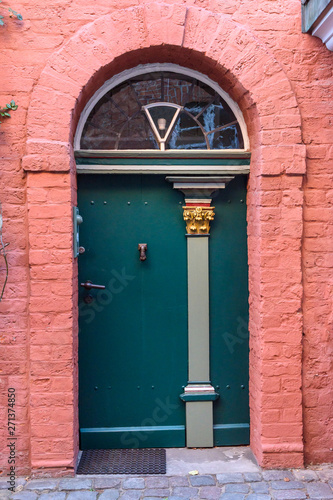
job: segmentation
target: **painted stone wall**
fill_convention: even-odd
[[[300,466],[305,463],[333,461],[333,451],[329,448],[332,431],[332,336],[333,240],[332,89],[331,85],[333,56],[320,40],[301,33],[300,4],[298,0],[171,1],[165,3],[123,0],[119,11],[119,2],[50,0],[44,7],[33,1],[18,0],[11,6],[23,15],[23,22],[6,19],[6,26],[0,28],[1,46],[0,105],[14,98],[20,108],[0,127],[0,195],[4,216],[4,242],[9,242],[8,253],[10,273],[4,299],[0,304],[0,470],[7,474],[7,388],[15,387],[17,395],[17,465],[20,473],[35,471],[65,475],[73,470],[78,449],[77,398],[77,350],[76,265],[72,258],[71,207],[75,200],[75,172],[71,150],[71,142],[78,118],[87,100],[108,77],[141,63],[172,62],[201,71],[220,84],[239,105],[247,122],[251,143],[252,156],[248,198],[250,299],[250,360],[251,446],[263,466]],[[4,276],[4,263],[0,256],[0,285]]]

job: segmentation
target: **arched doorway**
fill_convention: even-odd
[[[87,104],[78,125],[75,142],[78,177],[78,206],[84,221],[80,228],[79,293],[80,328],[79,342],[80,404],[80,432],[82,448],[203,446],[245,444],[249,442],[248,379],[248,286],[246,233],[246,175],[249,171],[248,141],[245,123],[238,106],[215,83],[199,73],[171,64],[159,64],[139,67],[123,73],[105,83]],[[210,236],[205,214],[215,216]],[[183,217],[191,221],[186,232]]]
[[[76,203],[75,167],[72,154],[73,138],[83,107],[103,81],[143,61],[170,63],[176,61],[184,66],[201,70],[226,90],[240,106],[245,117],[251,142],[251,173],[249,177],[247,202],[248,228],[249,291],[251,447],[260,465],[267,467],[303,466],[302,377],[301,362],[302,330],[302,311],[299,303],[302,292],[302,274],[299,250],[302,244],[302,210],[287,200],[300,199],[306,166],[306,146],[300,142],[301,126],[300,112],[292,84],[280,63],[251,29],[231,20],[229,15],[193,6],[174,4],[154,4],[154,16],[151,16],[151,5],[131,7],[106,14],[83,26],[50,56],[32,92],[27,120],[27,145],[21,164],[27,176],[27,197],[29,236],[39,250],[45,249],[46,238],[40,236],[41,201],[45,186],[63,190],[57,204],[52,196],[42,204],[47,218],[47,248],[52,250],[51,269],[35,262],[34,245],[30,245],[29,256],[31,289],[42,284],[48,289],[55,320],[46,313],[36,326],[33,308],[29,313],[31,337],[36,327],[41,338],[59,343],[67,360],[59,400],[58,384],[53,384],[47,395],[48,400],[60,410],[49,414],[47,437],[39,438],[40,420],[31,412],[31,469],[36,470],[42,467],[74,467],[78,451],[77,384],[77,259],[72,260],[73,207]],[[44,363],[31,363],[31,376],[44,378],[44,365],[58,377],[58,363],[50,349]],[[55,277],[62,277],[61,302],[53,285]],[[40,401],[39,387],[30,386],[31,398]],[[278,278],[283,294],[271,292]],[[284,353],[276,360],[276,349],[270,349],[272,342]],[[271,376],[276,380],[277,394],[272,395]],[[237,173],[242,166],[242,160],[229,169]],[[92,164],[78,165],[78,171],[92,169]],[[216,20],[222,29],[206,30]],[[275,260],[277,250],[281,249],[282,256],[277,267]],[[110,168],[101,162],[95,166],[101,171]],[[197,174],[202,165],[192,165],[191,170]],[[56,451],[50,447],[50,435],[56,444]],[[291,385],[283,385],[292,372]],[[60,414],[66,425],[58,426]],[[33,360],[38,360],[39,353],[37,348]],[[176,172],[184,165],[181,161]],[[281,197],[286,200],[281,206]]]

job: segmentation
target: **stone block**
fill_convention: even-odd
[[[192,486],[206,486],[215,485],[215,481],[213,477],[208,475],[204,476],[197,475],[199,476],[190,476],[190,482]]]
[[[43,493],[39,498],[39,500],[65,500],[66,496],[66,492],[52,492],[50,493]]]
[[[106,476],[102,477],[95,477],[93,480],[93,485],[95,489],[100,489],[115,488],[119,486],[120,486],[121,480],[119,479],[114,478]]]
[[[106,490],[99,496],[98,500],[116,500],[119,498],[120,494],[119,490],[113,489],[108,489],[110,490]]]
[[[262,472],[263,478],[266,481],[276,481],[283,480],[286,478],[292,480],[294,479],[292,473],[292,472],[284,470],[265,470]]]
[[[73,491],[69,493],[67,497],[67,500],[96,500],[97,496],[97,492],[87,491]]]
[[[247,496],[239,493],[224,493],[220,498],[220,500],[245,500],[246,497]]]
[[[128,478],[124,480],[123,481],[123,485],[121,486],[125,489],[130,489],[134,490],[135,489],[144,489],[145,487],[145,482],[143,478]]]
[[[309,495],[310,495],[311,499],[316,499],[320,500],[333,499],[333,494],[332,490],[328,484],[317,482],[312,482],[306,486]]]
[[[27,483],[25,487],[25,489],[30,490],[39,490],[37,491],[44,490],[54,490],[56,489],[58,485],[58,481],[57,480],[45,479],[40,480],[36,479],[37,480],[32,480]]]
[[[243,474],[239,473],[225,473],[221,474],[217,474],[217,480],[219,484],[236,483],[242,483],[244,482],[244,478]]]
[[[59,485],[59,489],[62,490],[85,490],[92,488],[92,480],[88,479],[70,478],[66,479],[64,479],[60,480]]]
[[[233,492],[233,493],[237,492],[238,493],[248,493],[249,491],[249,485],[241,483],[234,483],[232,484],[226,484],[225,487],[225,492],[229,493]]]
[[[169,478],[167,477],[158,477],[152,476],[154,477],[150,477],[146,478],[145,482],[146,484],[146,488],[168,488],[169,486]]]
[[[139,500],[140,497],[142,492],[139,490],[127,490],[122,494],[121,499],[124,500]]]
[[[277,500],[302,500],[307,498],[306,493],[302,491],[298,490],[274,490],[272,494],[274,499]]]
[[[246,472],[243,474],[246,482],[258,482],[262,481],[262,476],[260,473],[254,472]]]
[[[154,488],[156,489],[146,489],[143,494],[144,498],[149,497],[164,498],[168,497],[169,493],[169,489],[165,489],[159,488],[161,489]]]
[[[268,483],[264,482],[258,482],[256,483],[251,483],[251,486],[254,492],[259,494],[260,493],[268,493],[269,491],[269,487]]]
[[[221,488],[219,488],[215,486],[205,486],[200,489],[200,498],[205,499],[214,500],[219,498],[221,494]]]
[[[272,489],[278,490],[295,489],[300,489],[304,488],[304,484],[298,481],[272,481],[271,484]]]

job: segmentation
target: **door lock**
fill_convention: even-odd
[[[94,299],[92,295],[88,294],[83,298],[85,299],[83,299],[86,304],[90,304],[92,303]]]

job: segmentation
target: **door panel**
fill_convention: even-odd
[[[226,445],[249,444],[249,415],[248,378],[249,368],[248,363],[249,355],[248,332],[248,277],[247,254],[246,197],[246,177],[238,176],[228,186],[226,190],[221,190],[216,198],[211,202],[215,207],[216,216],[212,224],[210,240],[210,342],[211,376],[212,386],[218,387],[217,391],[220,395],[219,399],[214,402],[214,442],[216,446]]]
[[[182,196],[166,183],[164,176],[117,175],[101,176],[79,176],[78,183],[80,212],[84,221],[80,228],[80,243],[87,249],[79,258],[79,282],[88,280],[107,286],[105,291],[92,290],[88,292],[80,287],[80,332],[79,336],[80,412],[81,448],[185,446],[185,421],[184,406],[178,397],[187,381],[187,300],[186,277],[186,242],[182,225]],[[138,243],[148,243],[147,261],[139,261]],[[89,293],[94,299],[91,304],[85,304],[84,299]]]

